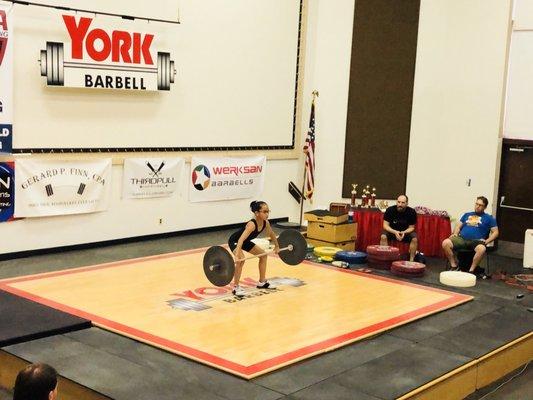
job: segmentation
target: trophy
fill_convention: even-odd
[[[372,191],[370,205],[371,207],[375,207],[375,206],[376,192],[375,194],[376,188],[374,187],[373,186]]]
[[[350,202],[351,207],[355,207],[356,205],[356,196],[357,192],[356,189],[358,185],[356,184],[352,184],[351,199],[351,204]]]

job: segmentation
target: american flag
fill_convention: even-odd
[[[303,149],[306,155],[306,164],[305,162],[306,171],[305,175],[306,179],[306,189],[305,198],[312,200],[311,199],[313,194],[314,188],[314,181],[315,159],[315,110],[314,99],[311,106],[310,121],[306,139],[305,144]]]

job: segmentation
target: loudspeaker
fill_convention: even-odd
[[[301,192],[293,182],[291,180],[288,185],[288,190],[289,192],[295,200],[299,203],[302,201],[303,197],[302,193]]]

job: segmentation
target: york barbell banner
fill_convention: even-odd
[[[111,183],[111,158],[96,160],[63,160],[17,160],[15,166],[15,217],[32,217],[86,213],[101,211],[108,209]]]
[[[173,195],[176,191],[181,180],[184,163],[184,158],[127,158],[124,163],[123,188],[122,198],[139,198],[168,197]]]
[[[48,40],[40,52],[39,60],[41,76],[46,77],[46,85],[82,88],[98,88],[140,91],[170,90],[177,72],[170,53],[163,51],[157,51],[159,34],[148,25],[146,27],[147,31],[140,32],[119,19],[99,18],[62,14],[60,22],[49,21],[55,27],[58,22],[62,27],[64,41]]]
[[[12,149],[12,129],[13,107],[13,70],[12,66],[13,60],[13,18],[10,12],[12,6],[0,5],[0,153],[11,153]]]
[[[191,170],[189,182],[189,198],[191,202],[195,202],[225,200],[243,198],[256,198],[262,193],[263,189],[266,160],[266,156],[251,156],[253,157],[231,158],[220,158],[192,157],[191,162]]]

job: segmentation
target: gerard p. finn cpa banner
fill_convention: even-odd
[[[15,171],[15,217],[34,217],[86,213],[101,211],[108,209],[111,183],[111,158],[105,159],[81,161],[62,160],[17,160]]]
[[[123,187],[122,198],[139,198],[168,197],[173,195],[177,189],[180,179],[184,164],[184,158],[129,158],[124,160]]]
[[[251,156],[253,157],[235,158],[214,158],[192,157],[191,162],[191,173],[189,181],[189,200],[192,202],[197,202],[223,200],[258,197],[262,193],[263,189],[266,160],[266,156]]]
[[[12,66],[13,60],[13,20],[12,16],[9,12],[12,8],[12,6],[7,7],[0,4],[0,153],[11,153],[12,149],[12,133],[13,103],[13,70]]]

